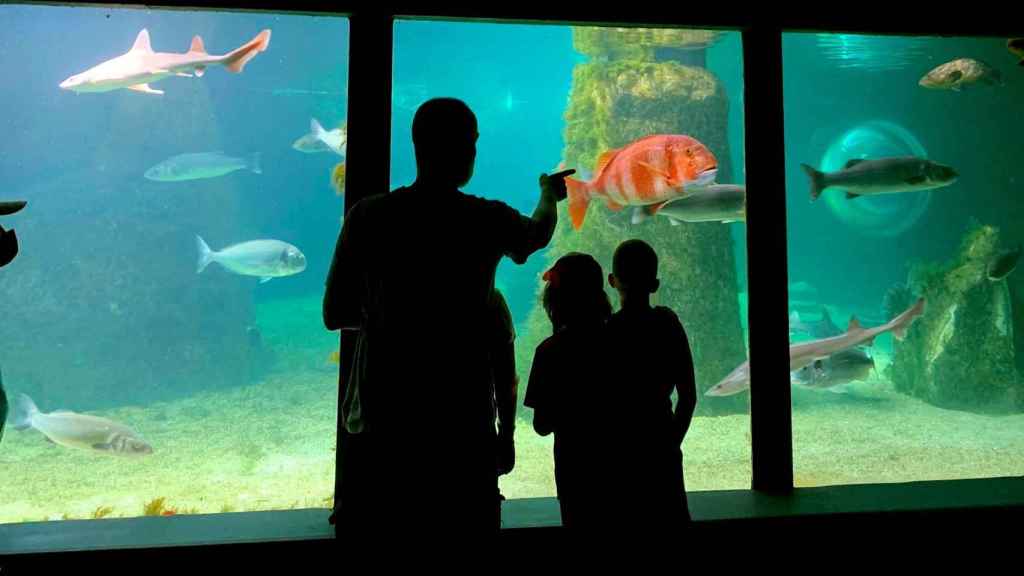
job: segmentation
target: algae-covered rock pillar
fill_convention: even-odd
[[[975,226],[963,238],[959,251],[949,264],[916,266],[911,272],[908,286],[890,290],[886,313],[891,314],[918,295],[926,298],[925,313],[911,326],[904,341],[895,341],[893,362],[888,374],[897,390],[940,407],[978,412],[1018,412],[1024,410],[1024,382],[1017,370],[1015,340],[1019,327],[1015,325],[1015,301],[1008,282],[1012,277],[995,282],[988,279],[985,268],[999,251],[999,232],[994,226]]]
[[[652,134],[686,134],[703,142],[719,160],[718,181],[733,182],[727,137],[728,99],[722,83],[713,73],[696,64],[703,64],[703,50],[715,32],[695,30],[664,30],[609,28],[574,28],[574,47],[590,57],[590,61],[576,65],[566,118],[564,164],[586,174],[593,171],[599,154]],[[671,226],[667,219],[658,217],[633,226],[623,214],[610,212],[601,202],[592,202],[582,229],[572,230],[564,201],[560,206],[560,222],[547,254],[547,267],[567,252],[577,250],[591,254],[610,272],[614,249],[626,238],[640,238],[652,245],[658,254],[661,285],[654,302],[674,309],[688,331],[695,362],[699,395],[745,360],[745,348],[739,313],[732,238],[727,224],[702,223]],[[700,396],[697,411],[701,414],[719,414],[746,410],[746,397],[712,398]],[[550,334],[550,326],[539,304],[532,312],[522,352],[531,353],[536,342]],[[612,361],[669,361],[673,360],[625,358]],[[528,370],[530,363],[521,357],[519,365]],[[607,288],[615,303],[618,296]]]

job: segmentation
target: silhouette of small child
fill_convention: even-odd
[[[589,254],[569,253],[562,257],[544,275],[543,305],[552,324],[553,333],[536,348],[524,402],[534,410],[533,427],[542,437],[554,432],[555,478],[563,525],[568,528],[593,527],[598,524],[601,496],[606,491],[601,482],[604,466],[603,439],[607,425],[602,406],[605,402],[604,356],[601,351],[604,344],[603,327],[611,313],[611,305],[603,287],[604,279],[600,265]]]
[[[651,306],[649,297],[659,289],[657,255],[651,246],[641,240],[626,240],[618,246],[613,257],[613,270],[607,279],[620,296],[621,308],[607,323],[607,340],[615,345],[617,362],[613,397],[617,432],[608,448],[608,459],[616,463],[618,494],[611,497],[609,514],[617,516],[621,524],[657,528],[681,528],[690,518],[686,501],[681,446],[691,421],[696,402],[693,360],[686,332],[673,310],[663,306]],[[671,397],[674,390],[678,396],[674,412]]]

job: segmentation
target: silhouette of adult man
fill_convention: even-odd
[[[360,200],[346,215],[327,280],[322,317],[327,328],[345,330],[344,338],[357,338],[351,366],[342,366],[342,436],[338,441],[341,475],[337,510],[339,531],[429,531],[452,529],[476,532],[496,529],[495,514],[497,436],[495,432],[488,349],[495,322],[489,305],[497,264],[504,255],[519,264],[549,243],[557,221],[556,203],[566,197],[564,178],[573,170],[540,176],[540,200],[529,218],[499,201],[481,199],[458,190],[472,178],[478,133],[475,115],[461,100],[440,97],[424,103],[414,116],[412,131],[418,173],[414,184]]]

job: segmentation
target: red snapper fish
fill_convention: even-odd
[[[574,229],[579,230],[582,226],[590,201],[595,198],[602,198],[609,208],[617,211],[626,206],[638,207],[648,215],[654,215],[666,202],[686,196],[690,190],[712,184],[717,174],[717,159],[705,145],[690,136],[682,135],[652,135],[635,141],[621,148],[609,150],[600,156],[594,178],[588,182],[566,177],[569,213]]]

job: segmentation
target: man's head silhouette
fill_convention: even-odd
[[[472,178],[476,152],[476,142],[478,135],[476,117],[465,103],[455,98],[436,98],[427,101],[418,108],[413,121],[412,134],[418,173],[417,180],[458,187],[464,186]]]

